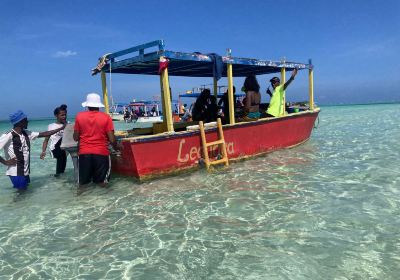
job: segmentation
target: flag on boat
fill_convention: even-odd
[[[108,54],[105,55],[99,58],[99,61],[95,68],[94,68],[90,71],[92,72],[92,76],[98,74],[96,73],[100,73],[103,67],[107,64],[107,59],[108,61],[107,56]]]
[[[161,55],[159,62],[159,68],[158,73],[161,74],[161,72],[167,68],[168,68],[169,60],[166,58],[162,56]]]

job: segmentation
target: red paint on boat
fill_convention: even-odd
[[[199,131],[187,131],[170,134],[166,134],[126,139],[122,141],[123,148],[121,157],[112,156],[112,168],[114,172],[124,175],[133,176],[142,179],[173,173],[186,169],[198,167],[201,156],[201,139]],[[299,114],[291,115],[282,118],[258,120],[254,122],[240,123],[230,126],[223,126],[225,140],[229,159],[239,159],[249,157],[268,152],[297,145],[305,141],[310,137],[314,124],[320,110],[310,111]],[[217,129],[214,128],[206,131],[207,142],[213,141],[217,140]],[[209,152],[210,158],[216,157],[219,153],[217,148],[210,148]]]

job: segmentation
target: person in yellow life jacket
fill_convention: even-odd
[[[284,102],[285,98],[285,91],[288,86],[294,79],[297,74],[297,69],[295,68],[292,73],[291,77],[290,78],[286,83],[282,84],[280,83],[280,79],[277,77],[273,77],[270,81],[271,84],[274,90],[275,91],[271,92],[268,87],[267,91],[267,95],[268,93],[271,97],[270,101],[269,106],[266,112],[267,117],[276,117],[283,116],[285,112],[285,106]]]

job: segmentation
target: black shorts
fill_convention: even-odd
[[[96,183],[108,183],[110,177],[111,165],[110,160],[110,156],[99,155],[95,154],[83,154],[79,156],[79,184],[82,185],[87,184],[91,182]]]

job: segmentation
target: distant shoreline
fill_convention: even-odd
[[[344,106],[357,106],[374,105],[385,105],[396,104],[400,104],[400,101],[395,101],[391,102],[386,102],[368,103],[361,103],[343,104],[326,104],[320,105],[318,106],[325,107]]]
[[[368,103],[362,103],[344,104],[324,104],[320,105],[318,104],[319,107],[330,107],[349,106],[361,106],[380,105],[385,105],[400,104],[400,101],[395,101],[391,102],[386,102]],[[35,121],[41,121],[50,120],[54,120],[54,117],[52,116],[48,116],[50,117],[44,117],[30,118],[30,120]],[[10,120],[6,119],[0,119],[0,122],[7,122]]]

